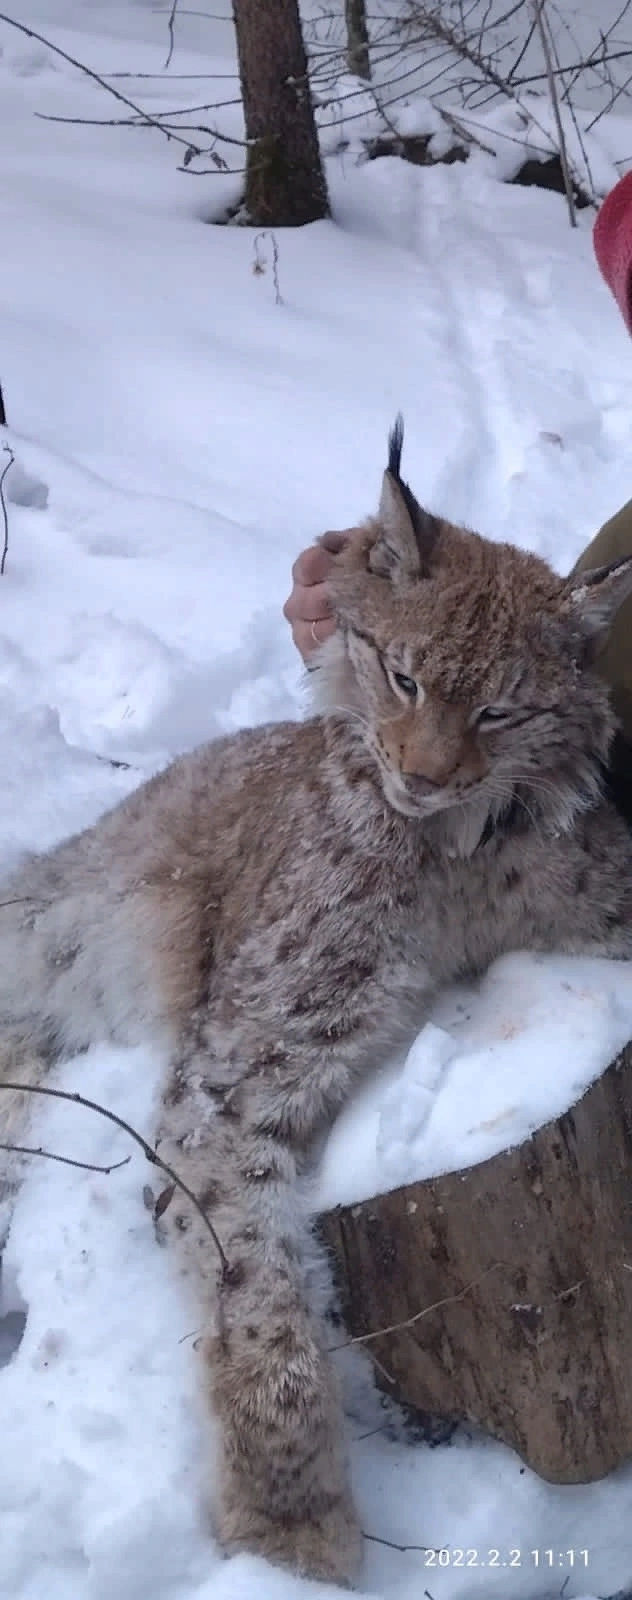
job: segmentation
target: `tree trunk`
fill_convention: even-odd
[[[597,1480],[632,1455],[632,1361],[629,1356],[632,1321],[632,1045],[627,1048],[573,1109],[534,1134],[524,1145],[472,1168],[410,1185],[364,1203],[336,1209],[320,1221],[336,1261],[348,1333],[355,1336],[390,1328],[367,1343],[392,1381],[388,1392],[427,1413],[476,1422],[514,1448],[537,1473],[555,1483],[573,1483]]]
[[[345,16],[347,32],[347,62],[349,72],[366,80],[370,80],[371,74],[369,51],[369,39],[365,0],[345,0]]]
[[[233,0],[233,6],[247,138],[245,209],[249,221],[257,227],[294,226],[318,220],[329,214],[327,189],[322,166],[307,71],[307,61],[302,35],[297,0]]]

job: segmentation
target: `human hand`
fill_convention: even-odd
[[[324,534],[317,543],[303,551],[296,560],[292,569],[293,588],[283,607],[283,614],[291,626],[293,640],[306,665],[319,645],[334,633],[336,625],[332,616],[326,581],[332,569],[334,556],[340,552],[351,534],[331,531]]]

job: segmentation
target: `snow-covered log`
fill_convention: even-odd
[[[514,1448],[535,1471],[550,1481],[566,1484],[597,1480],[632,1455],[632,1048],[630,1044],[570,1111],[535,1132],[523,1145],[467,1169],[408,1185],[359,1204],[338,1207],[320,1220],[335,1260],[346,1327],[352,1337],[380,1334],[369,1339],[378,1379],[396,1397],[427,1413],[475,1422]]]

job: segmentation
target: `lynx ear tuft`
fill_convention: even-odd
[[[591,639],[595,653],[604,642],[619,609],[632,592],[632,555],[600,567],[573,574],[564,587],[562,599],[563,610],[574,614],[586,635]]]
[[[378,537],[369,554],[369,568],[376,575],[389,578],[394,582],[427,576],[440,525],[438,520],[422,509],[409,487],[401,478],[400,471],[404,432],[403,418],[400,412],[389,435],[388,448],[388,468],[384,475],[377,521],[380,526]]]
[[[404,424],[403,415],[399,411],[388,437],[388,471],[397,481],[400,477],[401,461],[404,435]]]

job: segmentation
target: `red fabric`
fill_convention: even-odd
[[[628,329],[632,334],[632,171],[622,178],[608,195],[600,209],[594,225],[593,240],[596,257],[603,276],[615,298]]]

